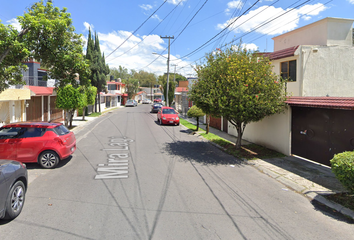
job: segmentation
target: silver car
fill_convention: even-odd
[[[128,100],[127,101],[125,105],[125,107],[133,107],[137,106],[137,102],[134,100],[130,100],[132,99]]]
[[[28,177],[27,170],[25,165],[19,162],[11,160],[0,160],[0,218],[9,219],[13,219],[17,217],[21,212],[23,208],[25,200],[25,195],[27,188]]]

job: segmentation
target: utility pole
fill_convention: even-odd
[[[175,67],[174,74],[174,81],[175,83],[175,78],[176,70],[176,66],[179,66],[176,64],[171,65]]]
[[[174,36],[170,37],[166,36],[165,37],[159,36],[163,39],[168,39],[168,51],[167,66],[167,80],[166,95],[166,105],[169,106],[168,96],[169,84],[169,68],[170,52],[170,39],[174,39]]]

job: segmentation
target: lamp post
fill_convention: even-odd
[[[170,51],[168,51],[167,64],[167,80],[166,95],[166,106],[169,106],[168,98],[169,84],[169,61]],[[153,52],[153,54],[158,55],[162,57],[166,58],[166,57],[160,54]]]

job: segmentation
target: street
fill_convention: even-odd
[[[31,181],[27,193],[24,208],[19,217],[9,223],[0,219],[0,239],[6,239],[194,239],[353,239],[354,231],[352,224],[337,219],[316,209],[307,198],[286,188],[280,183],[250,166],[242,163],[204,140],[188,133],[183,126],[160,126],[156,121],[156,114],[149,113],[151,105],[139,105],[135,107],[117,109],[88,123],[76,134],[77,149],[71,158],[62,161],[56,169],[50,170],[42,169],[36,164],[27,164]]]

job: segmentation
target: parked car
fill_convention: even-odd
[[[25,200],[25,196],[27,188],[28,176],[27,170],[25,165],[19,162],[11,160],[0,160],[0,219],[4,218],[7,219],[13,219],[17,217],[21,212],[23,208]]]
[[[166,124],[170,124],[179,125],[180,121],[179,120],[178,114],[173,108],[169,107],[161,107],[157,114],[157,121],[158,121],[160,125]]]
[[[151,100],[149,99],[144,99],[142,102],[142,104],[150,104],[151,102]]]
[[[161,109],[159,108],[163,107],[163,104],[161,103],[155,103],[152,105],[151,112],[152,113],[156,113]]]
[[[155,101],[154,102],[160,103],[158,102],[160,102],[161,104],[162,100],[163,99],[157,98],[153,100]]]
[[[35,162],[40,164],[44,168],[53,168],[58,164],[60,160],[68,158],[76,149],[76,139],[74,133],[70,131],[61,123],[35,122],[18,122],[14,123],[8,124],[0,128],[0,159],[16,160],[25,163]]]
[[[129,101],[128,99],[125,105],[125,107],[133,107],[137,106],[137,104],[136,100],[134,100],[130,99]]]

